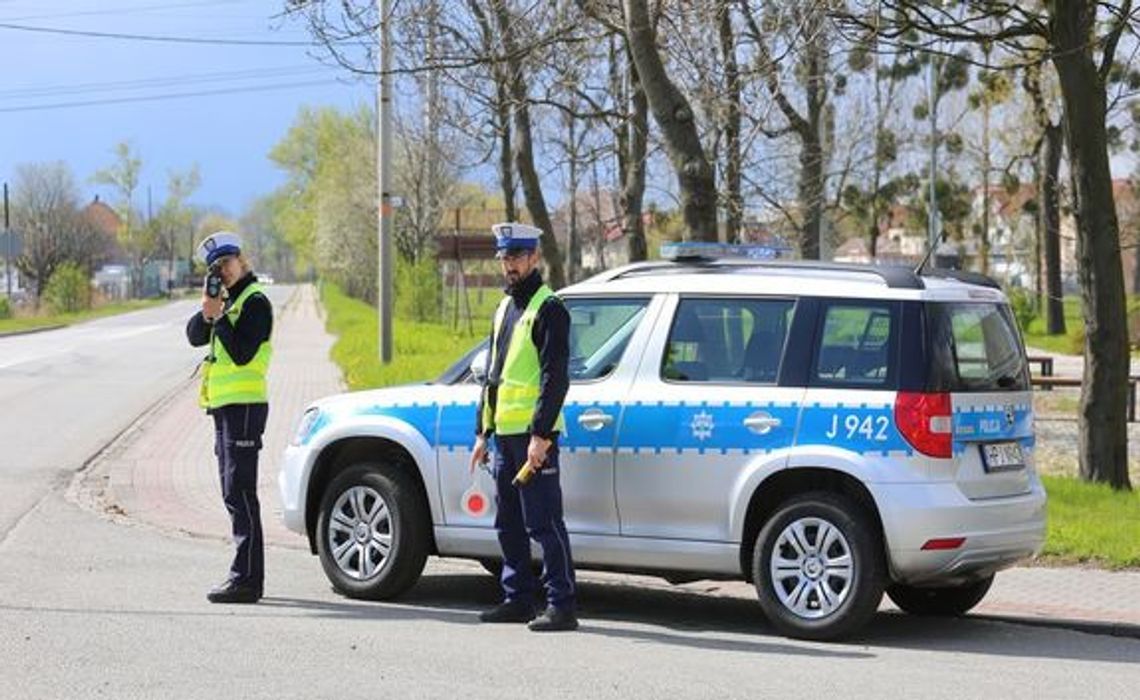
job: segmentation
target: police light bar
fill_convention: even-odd
[[[776,246],[757,244],[735,244],[704,242],[674,242],[660,245],[661,258],[676,261],[692,260],[739,259],[769,260],[778,258],[791,249]]]

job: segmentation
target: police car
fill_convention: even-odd
[[[879,607],[884,592],[905,612],[926,615],[960,615],[980,603],[998,571],[1035,554],[1043,546],[1046,496],[1034,467],[1034,432],[1028,369],[1020,334],[999,285],[980,275],[937,270],[920,274],[906,268],[689,256],[613,269],[559,292],[571,316],[571,384],[564,408],[567,430],[560,440],[565,516],[577,568],[657,573],[670,581],[736,577],[753,582],[765,615],[779,632],[799,638],[837,639],[857,631]],[[286,526],[307,536],[334,588],[351,597],[382,599],[398,596],[416,582],[429,555],[471,558],[494,570],[498,559],[492,478],[467,470],[486,351],[476,347],[434,383],[331,396],[307,408],[287,450],[280,480]]]

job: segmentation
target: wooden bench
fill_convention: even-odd
[[[1053,376],[1053,357],[1049,356],[1027,356],[1028,363],[1040,365],[1040,376],[1045,377],[1049,377]]]
[[[1045,391],[1049,391],[1056,387],[1080,387],[1083,383],[1082,378],[1072,377],[1038,376],[1031,376],[1031,385],[1038,387]],[[1129,376],[1128,381],[1128,394],[1127,417],[1128,422],[1136,422],[1136,406],[1137,384],[1140,380],[1139,376]]]

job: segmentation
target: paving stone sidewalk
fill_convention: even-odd
[[[222,505],[212,451],[212,431],[209,422],[197,405],[197,382],[189,381],[105,452],[91,468],[87,487],[96,493],[96,505],[112,515],[167,531],[227,541],[229,524]],[[298,286],[277,314],[273,343],[275,352],[270,375],[271,409],[261,463],[260,484],[266,540],[272,546],[307,549],[306,541],[283,527],[276,483],[280,457],[302,408],[312,399],[343,390],[339,371],[328,357],[333,340],[324,329],[322,311],[312,286]],[[1023,566],[999,574],[992,589],[975,614],[1033,624],[1041,624],[1140,638],[1140,572],[1115,572],[1073,567],[1062,568]],[[696,582],[684,587],[717,595],[755,597],[751,586],[742,582]],[[669,586],[658,579],[637,577],[640,584],[655,586]],[[613,581],[614,574],[596,574],[599,580]],[[433,566],[465,566],[460,562],[447,562]],[[884,597],[884,610],[893,607]],[[583,580],[596,575],[584,573]]]

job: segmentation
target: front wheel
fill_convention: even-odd
[[[322,567],[335,589],[348,597],[370,599],[387,599],[400,595],[414,584],[423,570],[430,547],[430,518],[427,507],[410,475],[399,467],[379,464],[360,464],[348,468],[335,478],[322,497],[318,521],[317,546]]]
[[[878,528],[870,515],[851,498],[830,492],[816,492],[797,496],[784,503],[762,528],[755,545],[753,559],[753,578],[761,606],[769,620],[778,631],[789,637],[817,640],[833,640],[849,635],[866,623],[878,608],[883,593],[884,567]]]
[[[916,587],[899,584],[892,585],[887,588],[887,595],[898,607],[907,613],[915,615],[952,617],[962,615],[977,605],[984,598],[991,586],[994,579],[992,574],[984,578],[963,585],[929,588]]]

